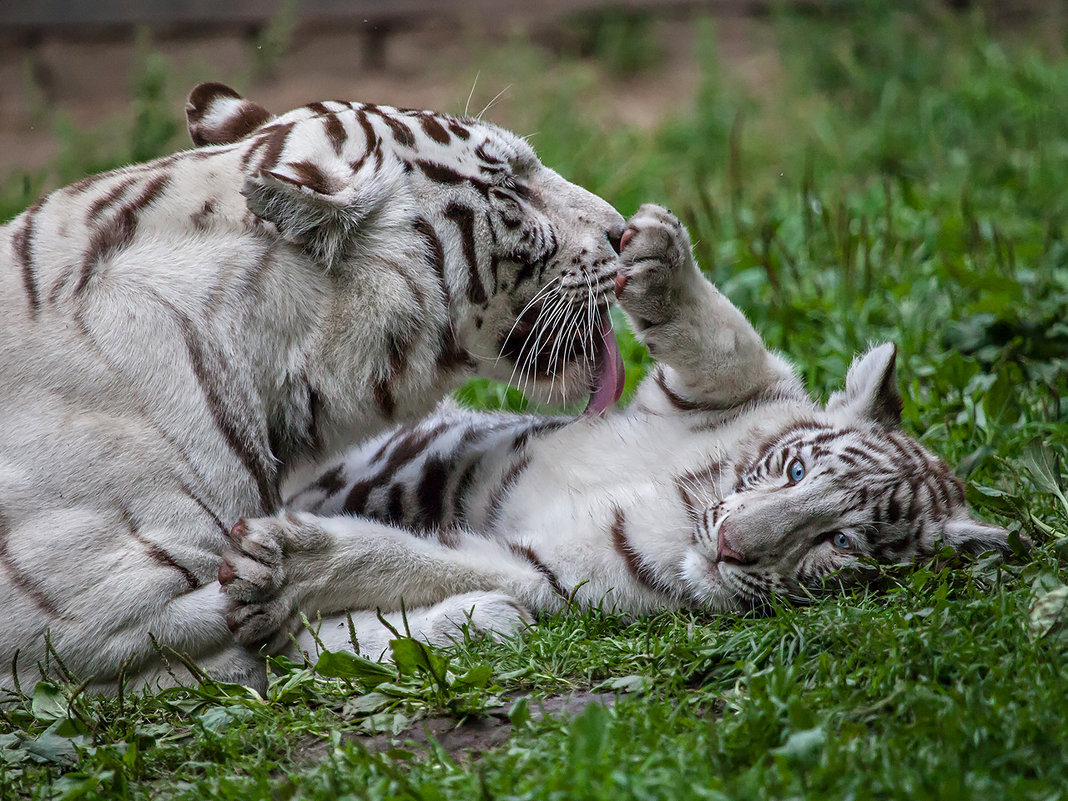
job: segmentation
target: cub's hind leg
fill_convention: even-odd
[[[312,628],[301,627],[295,635],[297,647],[314,658],[321,650],[357,652],[371,659],[379,659],[389,655],[389,643],[395,636],[394,631],[434,646],[445,647],[461,641],[467,636],[487,636],[495,639],[510,636],[533,624],[532,615],[520,603],[505,593],[477,591],[456,595],[430,606],[381,614],[366,610],[309,621]]]
[[[271,653],[287,647],[290,635],[299,628],[301,612],[311,619],[339,614],[347,610],[375,610],[387,612],[431,606],[454,596],[472,592],[503,592],[529,609],[557,609],[563,601],[544,573],[520,552],[503,543],[466,532],[421,537],[404,530],[365,519],[350,517],[320,517],[303,512],[243,521],[235,526],[234,547],[225,554],[219,578],[233,604],[227,620],[238,641],[251,647],[265,646]]]

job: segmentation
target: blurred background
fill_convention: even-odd
[[[883,27],[891,9],[911,11],[923,27],[925,15],[953,15],[1006,36],[1031,37],[1053,49],[1064,44],[1064,0],[1013,0],[909,2],[777,0],[368,0],[3,0],[0,11],[0,175],[36,175],[52,167],[51,181],[67,181],[86,165],[94,168],[148,158],[186,143],[181,118],[183,98],[194,84],[208,79],[228,82],[277,113],[316,99],[338,98],[476,114],[492,103],[489,118],[527,134],[569,119],[589,131],[612,131],[623,125],[650,131],[692,113],[701,86],[719,79],[758,101],[788,89],[796,59],[824,59],[823,72],[866,67],[853,62],[877,51],[881,43],[849,40],[850,33]],[[840,32],[834,43],[791,25],[794,21]],[[905,59],[914,45],[904,38],[892,47]],[[592,144],[584,137],[569,144],[579,150]]]
[[[545,162],[630,214],[646,199],[668,204],[690,226],[700,262],[722,289],[752,317],[770,345],[794,357],[818,393],[838,384],[853,353],[878,339],[898,342],[908,425],[961,465],[962,476],[978,469],[1005,472],[993,455],[1010,457],[1035,436],[1063,435],[1068,417],[1068,245],[1068,8],[1063,0],[631,0],[468,0],[1,0],[0,5],[0,222],[12,218],[42,192],[84,175],[188,147],[183,104],[190,87],[205,80],[224,81],[277,113],[314,100],[339,98],[480,115],[529,137]],[[463,390],[466,400],[485,406],[524,407],[516,391],[475,381]],[[629,389],[640,377],[648,355],[623,332]]]

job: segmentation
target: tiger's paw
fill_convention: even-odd
[[[621,306],[638,330],[669,322],[677,316],[679,309],[703,279],[692,257],[690,238],[684,226],[669,210],[654,204],[644,204],[629,221],[621,241],[621,269],[616,280],[615,290]]]
[[[217,577],[230,602],[226,623],[240,644],[252,647],[266,646],[270,652],[284,645],[299,625],[298,605],[305,593],[301,585],[301,557],[321,549],[326,541],[325,533],[316,526],[305,524],[298,515],[289,514],[277,517],[240,520],[230,531],[230,546],[224,553]]]

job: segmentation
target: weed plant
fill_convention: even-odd
[[[865,3],[829,14],[779,15],[768,25],[781,49],[782,72],[758,92],[736,83],[717,58],[710,23],[698,31],[704,79],[696,100],[652,132],[600,127],[589,109],[599,69],[617,73],[641,28],[617,22],[603,33],[610,51],[551,66],[537,50],[510,47],[499,71],[501,85],[512,80],[518,130],[539,132],[533,142],[548,163],[630,213],[644,200],[664,201],[688,222],[703,267],[776,347],[795,359],[814,391],[825,395],[841,381],[852,355],[874,340],[898,342],[906,428],[956,466],[979,513],[1034,541],[1034,549],[1002,564],[988,558],[961,562],[947,553],[914,570],[888,570],[883,594],[855,593],[807,608],[779,608],[763,619],[667,613],[633,622],[600,612],[559,615],[507,643],[469,642],[448,653],[428,651],[403,638],[395,642],[395,667],[338,654],[307,663],[276,660],[267,697],[213,682],[152,697],[89,698],[70,685],[41,683],[0,709],[0,796],[44,798],[600,799],[649,798],[1057,799],[1068,795],[1068,572],[1068,494],[1063,464],[1068,440],[1068,242],[1068,64],[1062,46],[1039,47],[1026,37],[994,37],[984,16],[955,15],[934,6]],[[135,94],[136,119],[122,147],[80,163],[65,156],[52,172],[61,179],[171,148],[172,120],[151,102],[159,80],[150,61]],[[496,721],[513,729],[506,743],[478,754],[410,746],[411,725],[428,716]],[[537,715],[541,698],[590,690],[612,694],[614,705],[591,704],[574,716]],[[515,391],[475,381],[460,394],[467,403],[493,408],[526,405]],[[16,176],[6,185],[0,216],[10,216],[31,201],[48,176]],[[623,347],[631,389],[649,361],[626,334]],[[61,129],[75,155],[74,131]]]

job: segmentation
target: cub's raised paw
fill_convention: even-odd
[[[629,221],[621,241],[621,269],[616,281],[615,290],[620,303],[638,329],[666,323],[675,317],[683,301],[702,278],[692,258],[690,238],[684,226],[669,210],[654,204],[644,204]]]
[[[315,551],[321,538],[319,528],[304,524],[296,514],[276,517],[241,520],[230,531],[229,546],[224,553],[218,576],[222,591],[229,597],[230,605],[227,615],[227,624],[238,642],[247,646],[267,646],[268,650],[275,650],[288,641],[288,635],[300,623],[297,608],[302,592],[298,579],[303,555]]]

